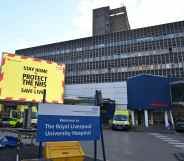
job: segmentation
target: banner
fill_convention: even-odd
[[[16,55],[14,54],[9,54],[5,53],[2,58],[0,78],[0,99],[3,100],[12,101],[35,102],[42,102],[44,89],[46,89],[46,102],[51,103],[63,103],[64,91],[64,71],[65,67],[63,64],[59,64],[49,61],[47,61],[30,57]]]

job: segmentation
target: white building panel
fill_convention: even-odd
[[[65,97],[75,97],[73,98],[80,97],[94,97],[96,89],[97,90],[101,90],[103,98],[108,98],[114,100],[118,106],[118,107],[122,108],[126,108],[127,106],[127,84],[124,80],[124,82],[120,82],[104,83],[86,84],[79,84],[69,85],[65,85]]]

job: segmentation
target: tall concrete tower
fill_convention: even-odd
[[[97,35],[104,34],[108,33],[121,31],[130,30],[130,27],[127,14],[126,8],[125,6],[118,8],[112,9],[111,10],[109,6],[105,7],[99,8],[93,10],[93,35]]]

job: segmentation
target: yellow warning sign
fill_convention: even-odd
[[[40,59],[24,56],[15,55],[15,54],[4,53],[2,58],[0,78],[0,100],[7,100],[11,101],[11,100],[27,102],[41,102],[43,98],[43,92],[46,88],[46,103],[63,103],[64,91],[64,74],[65,68],[64,64],[58,64],[54,62],[42,60]]]

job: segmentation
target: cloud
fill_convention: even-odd
[[[78,12],[76,16],[73,20],[73,26],[76,34],[81,37],[91,36],[92,34],[92,10],[96,8],[107,6],[111,6],[109,7],[114,8],[121,6],[122,4],[122,0],[79,0],[79,2],[77,8]]]
[[[74,15],[73,19],[67,20],[71,22],[70,27],[68,30],[64,30],[65,27],[55,31],[55,33],[53,29],[52,33],[46,29],[33,36],[28,36],[30,35],[25,32],[29,32],[25,29],[31,28],[33,33],[40,31],[38,27],[31,26],[25,26],[23,31],[19,31],[17,28],[18,34],[14,34],[14,32],[7,32],[5,37],[1,36],[0,42],[1,46],[0,53],[6,49],[10,52],[12,52],[16,49],[29,47],[32,46],[37,46],[41,44],[53,43],[55,42],[76,39],[89,36],[92,36],[92,10],[99,7],[110,6],[110,8],[115,8],[120,7],[124,3],[127,9],[129,21],[132,28],[137,28],[155,25],[177,21],[184,20],[184,0],[123,0],[77,0],[78,4],[77,6],[77,11]],[[46,25],[47,27],[54,28],[54,25]]]
[[[139,7],[141,5],[142,1],[143,0],[137,0],[136,3],[136,7]]]
[[[128,13],[130,21],[130,23],[133,29],[134,28],[143,27],[155,25],[172,22],[183,20],[184,14],[183,9],[184,11],[184,1],[180,0],[174,0],[176,1],[170,0],[142,0],[142,1],[138,8],[130,6],[130,4],[129,3],[127,7],[128,9]]]
[[[126,6],[128,14],[129,21],[131,26],[131,28],[137,28],[155,25],[172,22],[183,20],[184,20],[184,1],[182,0],[123,0],[125,1],[119,0],[79,0],[79,2],[77,8],[77,13],[73,20],[73,27],[75,31],[76,36],[74,37],[82,37],[91,36],[92,34],[92,9],[106,6],[110,6],[110,8],[114,8],[119,7],[123,4]]]

